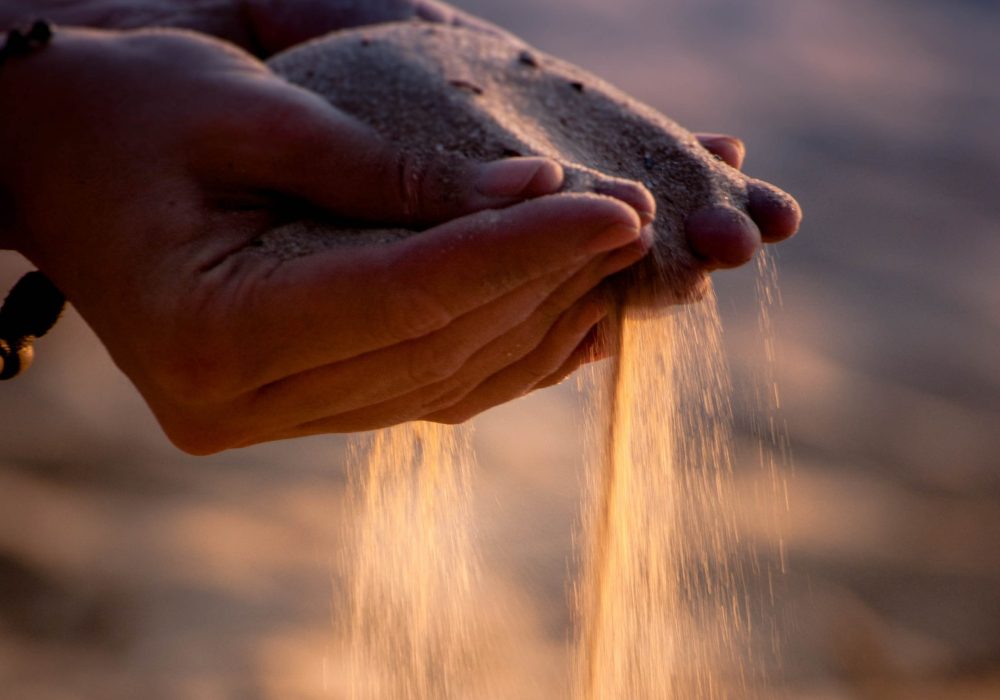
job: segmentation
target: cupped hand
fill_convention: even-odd
[[[567,363],[606,311],[599,282],[641,258],[651,244],[636,209],[617,199],[592,195],[559,195],[521,201],[559,190],[563,172],[546,159],[513,159],[485,165],[461,161],[417,162],[389,148],[367,129],[314,95],[281,81],[256,60],[230,45],[184,31],[102,32],[66,29],[50,46],[32,56],[7,62],[0,78],[0,100],[6,107],[0,135],[6,166],[0,176],[2,243],[20,250],[46,272],[75,305],[146,399],[170,438],[182,449],[199,454],[293,435],[372,428],[419,418],[457,420],[466,416],[454,406],[492,404],[489,397],[524,393]],[[262,254],[251,243],[283,221],[280,212],[304,208],[344,219],[429,227],[419,235],[389,245],[335,247],[326,252],[287,260]]]
[[[602,319],[589,328],[571,354],[550,351],[556,347],[556,340],[550,344],[542,343],[532,350],[535,363],[521,362],[504,369],[476,385],[475,389],[460,397],[453,397],[428,417],[432,420],[447,422],[461,421],[493,406],[513,399],[529,391],[541,389],[560,383],[584,364],[606,358],[609,352],[603,343],[611,329],[601,327],[611,321],[604,321],[603,305],[599,309]],[[745,144],[736,136],[714,133],[698,133],[697,137],[702,146],[721,161],[736,169],[742,168],[746,151]],[[616,184],[615,196],[630,203],[639,212],[656,206],[654,200],[636,183],[619,179]],[[547,372],[525,371],[525,366],[545,367]],[[574,318],[569,315],[561,321],[564,325],[574,323]],[[562,362],[552,361],[553,356],[559,358]],[[715,244],[724,247],[724,242],[720,241]]]

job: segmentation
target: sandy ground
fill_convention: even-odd
[[[785,641],[784,665],[774,670],[775,696],[820,700],[994,699],[1000,692],[1000,302],[1000,207],[994,191],[1000,174],[996,37],[1000,11],[983,2],[713,0],[701,3],[577,0],[460,3],[507,26],[542,49],[581,64],[693,128],[740,133],[750,145],[747,169],[796,193],[808,216],[801,235],[779,252],[784,308],[775,315],[782,408],[795,461],[787,478],[790,507],[782,527],[789,572],[777,580],[776,625]],[[259,447],[204,459],[187,458],[166,444],[142,403],[81,321],[70,314],[40,346],[39,367],[6,387],[0,425],[0,696],[20,700],[163,698],[345,698],[332,619],[344,478],[343,438],[329,437]],[[479,419],[478,528],[491,578],[490,604],[515,613],[525,634],[512,667],[532,678],[539,698],[560,685],[566,635],[566,587],[580,479],[578,399],[571,384],[496,410]],[[717,276],[731,363],[740,388],[765,371],[753,297],[753,271]],[[741,439],[740,478],[751,505],[758,486],[753,444]],[[0,258],[0,280],[8,286],[25,264],[8,254]],[[747,527],[768,538],[764,519],[747,507]]]

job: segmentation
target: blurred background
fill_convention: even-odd
[[[793,458],[786,470],[790,506],[781,529],[789,557],[774,617],[784,645],[783,664],[771,670],[775,697],[868,700],[1000,698],[1000,109],[1000,4],[987,0],[548,0],[462,0],[457,5],[495,21],[546,51],[582,65],[696,130],[738,133],[750,147],[745,170],[794,192],[807,214],[801,234],[776,253],[783,304],[773,315],[782,410]],[[263,446],[205,458],[188,458],[166,443],[145,406],[82,321],[71,312],[41,344],[37,368],[4,388],[0,428],[0,697],[21,700],[77,698],[346,698],[331,606],[343,521],[345,438],[333,436]],[[493,411],[478,419],[477,528],[490,576],[490,602],[518,611],[525,632],[512,672],[528,677],[539,698],[560,697],[567,635],[567,578],[582,475],[579,397],[572,382]],[[742,392],[766,373],[751,266],[716,279],[730,365]],[[750,499],[760,473],[748,434],[738,434],[738,480]],[[0,287],[8,288],[27,264],[9,252],[0,256]]]

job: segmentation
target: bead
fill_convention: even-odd
[[[0,310],[0,335],[10,339],[21,337],[40,337],[49,331],[58,319],[65,305],[65,298],[46,276],[37,270],[22,276],[8,294]]]
[[[11,379],[27,370],[32,363],[34,355],[33,348],[30,342],[21,342],[12,347],[7,341],[0,339],[0,381]]]

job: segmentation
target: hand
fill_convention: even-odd
[[[296,435],[377,427],[412,419],[460,420],[468,416],[461,407],[525,392],[571,362],[577,348],[606,311],[598,286],[602,279],[643,257],[650,243],[636,210],[647,209],[649,195],[638,187],[621,198],[643,204],[637,208],[608,197],[562,194],[517,204],[523,198],[558,191],[563,173],[546,159],[516,159],[482,166],[463,162],[415,163],[388,148],[369,131],[312,94],[277,79],[258,61],[226,44],[187,32],[106,32],[63,30],[49,47],[29,57],[7,62],[0,77],[0,100],[6,107],[0,135],[6,166],[0,175],[2,242],[25,253],[66,293],[149,403],[168,435],[180,448],[198,454]],[[415,224],[449,221],[403,241],[383,246],[348,246],[287,261],[258,253],[249,243],[280,222],[275,212],[306,206],[344,218]]]
[[[246,0],[74,0],[6,0],[0,4],[0,27],[12,26],[42,17],[61,25],[111,29],[128,29],[163,27],[191,29],[229,41],[260,57],[268,57],[293,45],[337,30],[384,22],[415,20],[475,27],[494,33],[505,33],[498,27],[436,0]]]
[[[427,416],[433,420],[455,422],[515,398],[530,390],[537,390],[558,384],[578,369],[581,365],[608,357],[608,350],[602,344],[602,339],[606,336],[608,329],[599,330],[600,321],[589,332],[557,369],[543,376],[524,377],[524,364],[514,365],[479,384],[476,389],[450,405]],[[745,146],[741,140],[731,135],[711,133],[702,133],[696,135],[703,146],[717,158],[734,168],[741,168],[745,154]],[[623,191],[613,193],[622,200],[631,202],[634,208],[641,210],[653,201],[649,200],[643,203],[641,190]],[[725,248],[725,241],[716,241],[715,246]],[[628,181],[618,181],[619,186],[626,186]]]

